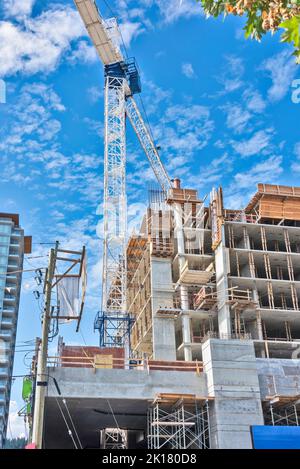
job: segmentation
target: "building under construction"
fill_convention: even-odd
[[[95,324],[101,334],[100,347],[69,347],[61,342],[57,354],[48,358],[47,379],[42,444],[43,448],[140,448],[161,449],[252,448],[251,430],[259,426],[298,426],[300,421],[300,248],[300,188],[258,183],[257,191],[243,210],[234,210],[224,207],[222,189],[212,190],[209,200],[201,201],[196,190],[181,188],[178,179],[165,197],[160,191],[151,191],[149,207],[141,223],[140,233],[132,235],[128,241],[126,261],[127,277],[126,316],[98,315]],[[110,288],[110,302],[114,303],[119,290],[117,276]]]

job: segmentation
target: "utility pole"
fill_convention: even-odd
[[[46,272],[45,285],[45,298],[43,319],[42,326],[42,336],[40,348],[38,355],[37,371],[36,378],[35,402],[33,423],[32,442],[35,443],[37,449],[42,449],[43,426],[44,422],[44,413],[46,389],[48,384],[46,379],[48,346],[48,338],[51,319],[51,299],[53,280],[54,279],[57,254],[59,243],[56,241],[55,249],[52,248],[50,252],[48,268]]]

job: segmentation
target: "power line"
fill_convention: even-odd
[[[48,255],[43,255],[39,256],[31,256],[29,257],[27,256],[23,257],[27,260],[29,259],[44,258],[48,258]]]
[[[8,277],[12,275],[13,274],[18,273],[35,272],[37,270],[36,268],[34,269],[26,269],[18,270],[10,272],[4,273],[0,273],[0,276],[3,276]],[[39,267],[37,268],[43,270],[45,270],[45,267]]]
[[[31,244],[33,245],[52,245],[56,243],[55,241],[51,242],[37,242]]]
[[[74,445],[75,449],[78,449],[78,447],[74,439],[72,432],[66,419],[63,411],[60,405],[57,397],[55,397],[56,402],[58,406],[64,421],[67,428],[68,433],[70,437],[71,438]]]
[[[81,449],[83,449],[80,438],[79,437],[75,426],[72,418],[67,405],[66,399],[63,399],[62,402],[63,402],[65,406],[70,420],[72,425],[78,441]]]

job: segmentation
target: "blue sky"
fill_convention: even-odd
[[[198,2],[191,0],[98,0],[98,6],[105,17],[113,16],[106,3],[119,18],[123,37],[129,56],[135,56],[141,72],[143,90],[142,98],[156,142],[161,146],[161,156],[171,177],[180,177],[186,187],[196,187],[203,198],[214,185],[223,185],[226,205],[232,208],[242,208],[259,182],[299,185],[300,162],[299,105],[292,101],[292,81],[300,78],[300,67],[295,65],[289,47],[279,43],[279,35],[265,37],[261,44],[243,39],[243,19],[236,17],[216,20],[204,18]],[[93,332],[93,320],[100,304],[101,219],[103,160],[103,68],[90,43],[72,0],[2,0],[0,8],[0,76],[7,84],[7,104],[0,104],[0,147],[2,175],[0,190],[0,210],[20,213],[21,222],[27,233],[33,236],[33,254],[25,260],[24,268],[42,267],[46,265],[49,246],[39,244],[60,240],[65,248],[78,248],[83,244],[87,245],[89,265],[89,290],[81,334],[75,334],[75,326],[64,326],[60,332],[68,342],[98,344],[98,335]],[[128,124],[128,166],[127,171],[129,214],[132,226],[147,206],[147,187],[154,182],[151,170],[133,132]],[[40,309],[32,294],[35,287],[31,272],[24,275],[17,341],[19,345],[40,335]],[[20,395],[21,380],[17,378],[13,386],[11,427],[14,435],[24,431],[23,424],[16,416],[16,410],[22,406]],[[16,354],[15,374],[24,374],[26,369],[21,351]]]

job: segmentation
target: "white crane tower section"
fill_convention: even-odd
[[[105,142],[104,175],[104,238],[102,300],[102,311],[112,315],[126,313],[126,282],[127,278],[126,249],[127,210],[126,195],[126,151],[125,124],[126,112],[152,167],[153,171],[166,195],[172,184],[161,162],[155,145],[133,98],[133,94],[141,91],[138,72],[134,60],[125,60],[119,47],[120,39],[117,23],[115,19],[103,20],[94,0],[74,0],[88,32],[93,42],[105,69],[105,130],[104,134]]]
[[[125,128],[125,79],[107,76],[105,83],[105,144],[104,167],[104,239],[102,291],[102,310],[108,312],[126,312],[126,284],[127,276],[126,253],[127,210],[126,195],[126,151]]]

